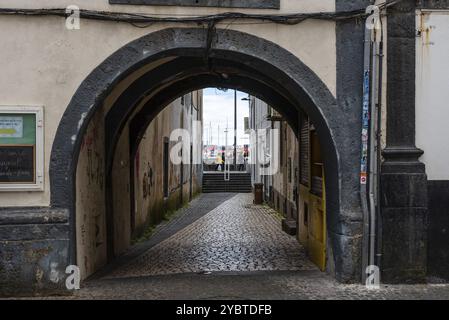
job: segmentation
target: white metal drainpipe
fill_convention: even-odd
[[[377,216],[376,227],[377,225],[376,235],[377,239],[376,246],[377,244],[376,253],[376,264],[381,270],[382,255],[381,251],[382,247],[382,230],[381,207],[380,201],[381,197],[381,174],[380,176],[381,169],[382,147],[382,96],[383,74],[383,60],[384,56],[383,45],[383,36],[384,38],[383,25],[381,18],[379,21],[381,29],[377,36],[380,40],[378,44],[378,52],[376,56],[379,62],[378,67],[378,85],[377,116],[377,167],[374,169],[377,169],[377,180],[376,178],[377,185],[375,190],[376,192],[377,208],[376,212]]]
[[[360,183],[360,190],[361,204],[363,215],[363,238],[362,245],[363,249],[362,256],[362,279],[365,283],[367,276],[367,267],[376,265],[376,217],[377,213],[378,189],[378,136],[380,126],[378,122],[380,118],[379,113],[379,76],[381,64],[380,49],[382,33],[379,7],[372,5],[366,9],[367,14],[371,14],[367,19],[365,28],[364,51],[363,97],[362,114],[362,132],[361,136],[362,144],[361,162]]]

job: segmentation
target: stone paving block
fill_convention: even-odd
[[[216,272],[225,271],[242,271],[299,270],[316,270],[315,266],[307,260],[304,249],[295,238],[284,233],[281,228],[281,221],[276,215],[275,211],[268,207],[252,205],[252,194],[238,194],[220,205],[196,221],[150,249],[133,261],[109,274],[107,278],[126,277],[135,277],[178,273],[210,271]]]
[[[84,283],[81,290],[73,296],[64,299],[248,299],[307,299],[343,299],[348,300],[371,299],[381,300],[388,299],[449,299],[449,284],[391,285],[382,285],[379,290],[371,290],[360,284],[342,284],[319,270],[308,261],[304,250],[294,238],[281,231],[281,222],[270,208],[251,205],[251,195],[239,194],[223,203],[184,228],[173,227],[171,236],[167,237],[170,233],[166,229],[164,238],[135,259],[102,278],[98,278]],[[203,198],[190,208],[195,213],[195,206],[202,206],[207,198]],[[190,220],[186,216],[179,219]]]

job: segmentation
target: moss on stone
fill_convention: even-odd
[[[138,228],[131,242],[133,245],[139,243],[146,241],[151,238],[155,231],[157,226],[163,221],[168,222],[174,218],[179,210],[185,208],[189,207],[190,201],[188,200],[184,200],[181,205],[181,200],[180,191],[179,191],[172,194],[168,199],[159,201],[153,204],[148,211],[147,216],[147,221],[143,227]],[[199,194],[198,192],[191,198],[197,197]]]

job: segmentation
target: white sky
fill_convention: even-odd
[[[229,130],[228,137],[228,145],[233,145],[234,113],[234,90],[229,89],[225,92],[215,88],[208,88],[203,91],[204,98],[203,103],[204,135],[203,139],[205,144],[207,144],[212,136],[212,142],[209,144],[221,145],[225,145],[225,135],[224,131],[228,123]],[[243,98],[249,98],[247,93],[237,91],[237,144],[241,146],[248,143],[248,136],[244,134],[244,117],[249,117],[249,102],[240,100]],[[220,128],[220,144],[218,140],[218,128]],[[212,130],[209,129],[211,125]]]

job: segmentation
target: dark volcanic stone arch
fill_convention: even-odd
[[[53,145],[50,165],[51,205],[56,208],[69,209],[72,234],[71,247],[72,260],[75,261],[75,220],[76,168],[82,139],[90,120],[97,110],[102,107],[104,100],[117,84],[133,72],[150,63],[165,57],[194,58],[203,58],[205,68],[213,58],[223,61],[252,81],[261,83],[258,88],[248,86],[247,91],[263,97],[264,92],[259,92],[264,85],[270,88],[286,101],[284,108],[279,107],[280,113],[292,115],[298,120],[300,109],[309,115],[319,134],[325,161],[326,187],[326,198],[329,242],[337,279],[344,281],[357,280],[360,274],[360,245],[362,220],[359,202],[354,200],[354,190],[358,189],[357,166],[342,165],[341,159],[344,154],[354,155],[359,151],[360,146],[346,143],[346,137],[358,134],[359,122],[352,117],[348,120],[348,113],[355,111],[344,109],[338,105],[335,98],[321,79],[293,54],[273,43],[264,39],[237,31],[216,29],[209,49],[208,30],[201,28],[171,28],[149,34],[126,45],[110,56],[83,81],[68,106],[59,125]],[[106,142],[112,146],[115,142],[111,140]],[[251,70],[255,76],[251,80]]]

